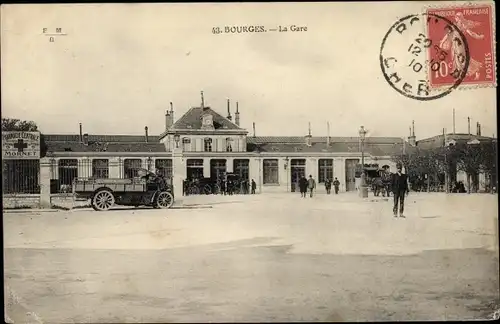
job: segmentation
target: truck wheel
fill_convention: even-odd
[[[174,199],[171,193],[164,191],[165,192],[160,192],[157,196],[155,200],[155,207],[158,208],[165,209],[169,208],[173,205],[174,201]]]
[[[208,195],[212,193],[212,187],[208,184],[204,186],[203,190],[206,195]]]
[[[115,201],[114,194],[113,196],[112,192],[106,189],[102,189],[104,190],[99,190],[94,196],[92,200],[92,206],[94,210],[99,211],[103,211],[108,210],[114,205]]]

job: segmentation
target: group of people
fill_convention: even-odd
[[[402,165],[397,163],[397,172],[391,175],[390,187],[392,191],[394,199],[393,211],[394,217],[398,217],[398,210],[399,212],[399,217],[404,218],[404,206],[405,196],[407,196],[409,191],[408,180],[407,175],[402,173]],[[302,198],[305,198],[308,192],[310,197],[313,198],[313,193],[316,188],[316,182],[310,174],[308,179],[304,176],[301,177],[298,184]],[[333,182],[328,179],[325,180],[325,186],[327,194],[331,194],[332,183],[336,194],[338,194],[340,183],[336,177]]]
[[[220,188],[220,193],[224,195],[232,195],[235,193],[250,194],[255,194],[256,187],[256,183],[253,178],[250,182],[247,180],[236,181],[228,177],[218,179],[217,183]]]
[[[316,182],[312,176],[313,175],[309,175],[309,180],[308,178],[307,180],[305,176],[302,176],[299,180],[298,184],[300,193],[301,193],[301,197],[305,198],[307,194],[308,191],[311,198],[313,197],[313,193],[316,188]],[[329,178],[325,179],[325,188],[327,192],[327,194],[331,194],[332,183],[334,187],[335,194],[338,194],[339,190],[340,183],[337,178],[332,182]]]

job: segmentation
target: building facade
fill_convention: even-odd
[[[277,137],[249,135],[248,131],[240,127],[240,113],[237,103],[233,120],[228,100],[228,112],[225,117],[210,107],[202,105],[191,108],[182,116],[175,121],[173,106],[165,113],[165,131],[158,136],[149,136],[147,126],[143,136],[119,135],[114,136],[85,134],[80,131],[80,135],[45,135],[44,137],[52,167],[53,191],[69,190],[73,177],[107,177],[112,178],[133,177],[139,168],[146,168],[152,171],[157,170],[175,179],[216,178],[224,172],[235,173],[249,181],[253,179],[257,185],[257,192],[294,191],[294,185],[300,176],[311,176],[319,182],[318,190],[324,190],[321,185],[327,178],[331,180],[337,178],[340,182],[340,191],[356,191],[355,169],[357,164],[361,163],[362,155],[366,164],[378,164],[394,170],[395,164],[391,159],[392,155],[401,153],[410,148],[411,144],[401,138],[393,137],[368,137],[363,140],[358,137],[314,137],[310,132],[302,136]]]

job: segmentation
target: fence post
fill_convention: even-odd
[[[44,209],[47,208],[51,208],[50,184],[51,180],[51,162],[49,158],[41,158],[40,161],[40,208]]]

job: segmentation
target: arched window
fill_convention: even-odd
[[[205,138],[204,141],[204,151],[207,152],[212,152],[212,139],[210,138]]]
[[[187,137],[183,137],[185,138],[182,138],[182,147],[183,151],[190,151],[190,149],[191,139]]]
[[[226,150],[227,152],[231,152],[234,150],[232,149],[233,139],[229,137],[227,138],[226,139]]]

